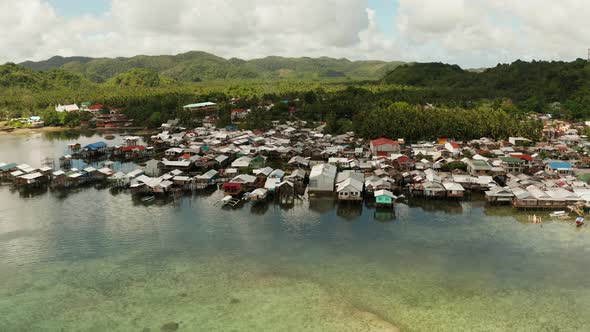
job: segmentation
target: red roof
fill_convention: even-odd
[[[182,159],[190,159],[192,156],[191,155],[187,153],[188,154],[183,154],[183,155],[179,157]]]
[[[409,156],[403,155],[401,156],[400,157],[396,159],[398,163],[414,162],[408,157]]]
[[[523,154],[515,154],[517,155],[512,155],[513,159],[514,158],[520,159],[528,161],[532,161],[535,159],[532,156]]]
[[[223,187],[224,190],[237,190],[241,188],[241,184],[240,183],[228,182],[226,183],[224,183],[222,187]]]
[[[460,145],[458,143],[454,142],[449,142],[449,144],[453,147],[451,148],[458,149],[460,148]]]
[[[130,151],[137,150],[142,151],[146,150],[146,147],[144,146],[126,146],[121,148],[121,151]]]
[[[399,143],[390,139],[384,138],[377,138],[379,139],[372,140],[371,143],[372,146],[379,146],[388,144],[391,145],[399,145]]]
[[[248,111],[245,109],[234,109],[230,112],[235,113],[242,113]]]
[[[103,108],[105,106],[101,104],[96,104],[91,106],[87,109],[92,110],[99,110]]]
[[[254,129],[253,134],[258,136],[259,135],[263,134],[264,132],[260,130],[255,130]]]

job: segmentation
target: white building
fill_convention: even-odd
[[[77,104],[66,105],[62,105],[60,104],[55,108],[56,112],[69,112],[80,111],[80,109]]]
[[[359,181],[351,177],[341,182],[336,185],[336,190],[338,194],[338,200],[362,200],[363,182]]]
[[[311,192],[333,192],[336,177],[337,169],[335,166],[327,164],[321,164],[313,167],[310,174],[308,190]]]
[[[232,162],[231,167],[236,168],[245,168],[249,167],[252,160],[252,158],[247,156],[243,156],[237,159]]]

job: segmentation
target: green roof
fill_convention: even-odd
[[[491,168],[491,166],[486,162],[482,160],[478,160],[472,159],[468,162],[476,169],[481,170],[490,170]]]
[[[508,163],[516,163],[520,164],[524,163],[524,160],[512,157],[500,157],[501,160]]]
[[[590,173],[585,173],[587,174],[581,174],[576,177],[581,181],[585,182],[589,182],[590,180]]]

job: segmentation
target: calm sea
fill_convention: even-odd
[[[226,210],[212,205],[223,196],[220,192],[142,203],[127,193],[85,188],[64,192],[22,193],[0,185],[0,331],[396,331],[396,327],[404,331],[590,331],[590,316],[586,312],[590,304],[590,229],[576,229],[570,221],[549,221],[541,225],[526,223],[527,217],[508,208],[486,208],[483,203],[416,202],[396,205],[395,215],[360,205],[338,204],[330,200],[300,201],[290,210],[273,205],[255,206],[248,204],[236,210]],[[37,167],[44,158],[63,155],[69,142],[91,143],[103,139],[95,134],[51,133],[47,134],[0,135],[0,162],[26,162]]]

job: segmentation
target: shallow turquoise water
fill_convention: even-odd
[[[23,196],[6,186],[0,188],[0,331],[159,331],[168,323],[178,323],[178,331],[394,331],[396,326],[405,331],[590,331],[590,317],[584,313],[590,302],[589,271],[590,237],[588,229],[577,229],[567,222],[549,222],[539,225],[525,223],[526,216],[516,215],[509,209],[487,209],[480,203],[445,204],[425,203],[397,206],[395,219],[388,222],[377,222],[374,209],[335,204],[327,201],[301,202],[288,211],[272,205],[262,208],[247,205],[237,210],[224,210],[212,205],[222,194],[189,197],[146,205],[133,200],[128,193],[113,194],[109,190],[83,189],[65,195],[55,192]],[[9,150],[0,135],[0,153]]]

